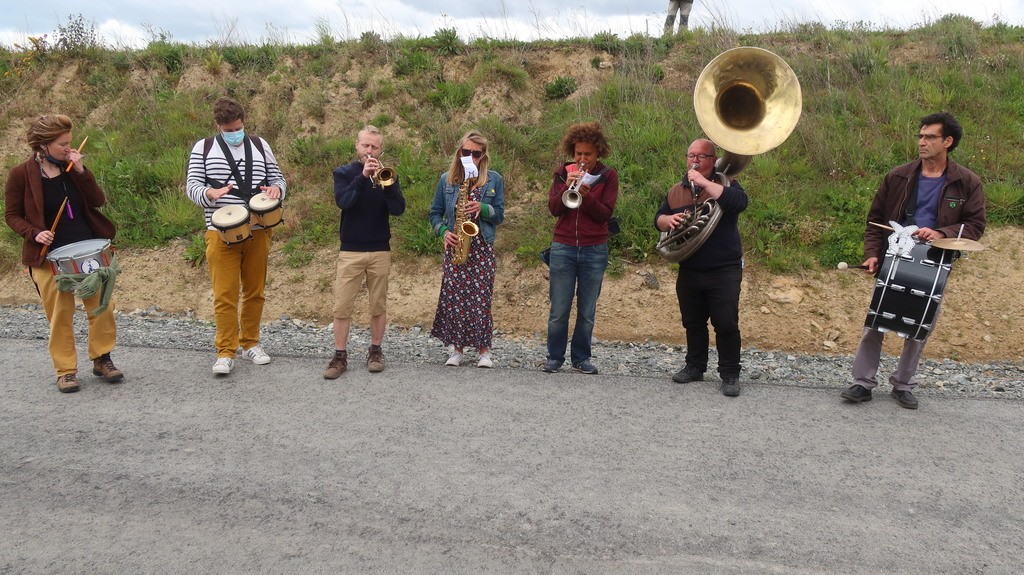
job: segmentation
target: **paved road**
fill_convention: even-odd
[[[747,385],[740,399],[723,398],[712,383],[675,385],[665,380],[395,364],[379,375],[355,368],[334,383],[321,380],[322,359],[278,358],[267,367],[242,362],[228,379],[212,379],[209,353],[119,347],[116,359],[129,376],[123,385],[106,385],[83,373],[81,393],[58,395],[43,341],[1,340],[0,499],[0,573],[768,573],[1019,573],[1024,562],[1024,505],[1020,492],[1024,474],[1024,401],[923,398],[920,411],[902,410],[885,395],[863,405],[844,405],[833,390]]]

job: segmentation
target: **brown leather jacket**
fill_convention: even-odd
[[[12,169],[6,182],[5,199],[5,223],[24,238],[22,262],[25,266],[40,267],[44,262],[45,257],[40,255],[43,245],[35,241],[36,234],[48,229],[53,222],[45,222],[42,177],[38,163],[33,155],[28,160]],[[106,201],[104,192],[98,185],[92,172],[87,169],[80,175],[73,168],[69,174],[74,185],[81,193],[87,208],[85,216],[96,238],[114,239],[116,231],[114,224],[98,210]]]
[[[940,193],[935,228],[947,237],[956,237],[960,231],[960,224],[964,225],[961,237],[974,240],[980,239],[986,227],[986,201],[981,180],[975,173],[948,158],[945,174],[947,182]],[[911,192],[917,185],[922,163],[920,159],[897,167],[889,172],[876,193],[868,214],[864,245],[864,259],[875,257],[881,261],[888,246],[889,231],[873,226],[871,222],[888,225],[891,220],[901,223],[905,216],[905,205]]]

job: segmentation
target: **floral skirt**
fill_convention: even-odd
[[[494,321],[491,313],[494,280],[496,273],[496,259],[493,247],[478,235],[473,240],[467,262],[463,264],[455,264],[451,261],[455,250],[445,250],[441,287],[431,335],[445,344],[457,347],[491,348]]]

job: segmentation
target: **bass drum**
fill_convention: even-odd
[[[898,256],[887,254],[879,270],[865,326],[884,332],[893,331],[901,337],[924,341],[931,332],[936,314],[941,304],[944,290],[955,256],[955,251],[941,249],[925,243],[916,243],[908,255]]]

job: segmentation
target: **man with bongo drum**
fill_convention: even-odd
[[[964,131],[958,121],[949,113],[937,113],[922,117],[917,135],[918,159],[890,171],[877,191],[869,211],[865,233],[863,266],[866,273],[876,275],[884,259],[889,241],[889,232],[884,229],[890,221],[902,227],[917,226],[912,236],[924,242],[950,237],[978,240],[986,227],[986,207],[982,183],[976,174],[953,161],[949,155],[958,145]],[[863,402],[871,400],[880,361],[884,331],[866,326],[852,364],[853,385],[840,394],[848,402]],[[918,409],[918,400],[912,393],[918,383],[915,376],[926,340],[906,337],[896,370],[889,377],[893,397],[902,408]]]
[[[214,103],[213,114],[219,133],[196,143],[192,148],[187,173],[186,192],[191,201],[204,208],[206,253],[214,296],[215,342],[217,357],[212,369],[215,375],[228,375],[231,371],[240,345],[243,357],[260,366],[270,363],[271,359],[260,344],[260,323],[265,300],[264,293],[272,231],[255,224],[250,231],[251,237],[243,235],[240,241],[227,244],[215,224],[215,214],[219,209],[231,206],[236,211],[246,210],[250,199],[261,192],[271,199],[284,199],[286,183],[278,163],[268,143],[258,136],[246,136],[244,128],[245,111],[239,103],[223,96]]]

